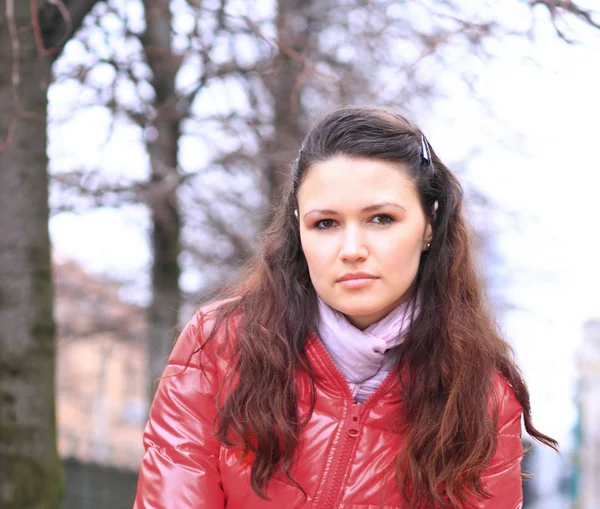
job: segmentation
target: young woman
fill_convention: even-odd
[[[326,115],[307,134],[294,166],[291,183],[243,283],[225,300],[200,309],[180,336],[158,388],[144,436],[146,451],[139,478],[135,509],[468,508],[516,509],[521,507],[521,417],[529,435],[554,448],[557,442],[536,430],[532,423],[528,390],[505,342],[499,335],[485,303],[481,285],[474,268],[469,235],[463,215],[461,187],[418,128],[396,113],[376,108],[345,107]]]

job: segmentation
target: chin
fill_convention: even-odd
[[[368,302],[360,302],[362,299],[342,299],[337,299],[330,304],[333,308],[346,315],[361,317],[359,316],[367,316],[380,313],[384,309],[385,309],[391,305],[391,303],[381,302],[383,301],[373,302],[372,299],[368,299]]]

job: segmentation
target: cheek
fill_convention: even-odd
[[[306,257],[315,260],[331,259],[331,257],[335,257],[338,251],[338,238],[330,233],[325,233],[309,230],[300,234],[301,247]]]
[[[398,239],[394,242],[389,242],[381,246],[380,253],[380,260],[386,268],[396,274],[399,279],[413,274],[418,268],[422,250],[422,241],[420,237],[411,236],[411,238],[404,238]]]
[[[327,265],[325,261],[325,254],[324,244],[315,239],[310,233],[301,234],[301,246],[311,274],[316,274],[322,272],[323,268]]]

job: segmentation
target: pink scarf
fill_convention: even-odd
[[[385,352],[402,342],[410,325],[410,307],[408,303],[401,304],[381,320],[362,331],[353,326],[344,315],[327,305],[322,299],[318,296],[319,317],[318,332],[322,342],[338,368],[350,386],[351,392],[357,402],[364,402],[368,397],[381,383],[387,375],[392,367],[391,357]]]

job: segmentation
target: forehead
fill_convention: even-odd
[[[419,205],[418,193],[414,184],[408,175],[406,164],[401,162],[396,163],[377,159],[359,158],[353,158],[345,156],[339,156],[332,159],[314,164],[308,171],[298,190],[298,204],[300,208],[312,206],[318,207],[361,208],[376,202],[394,201],[404,206]]]

